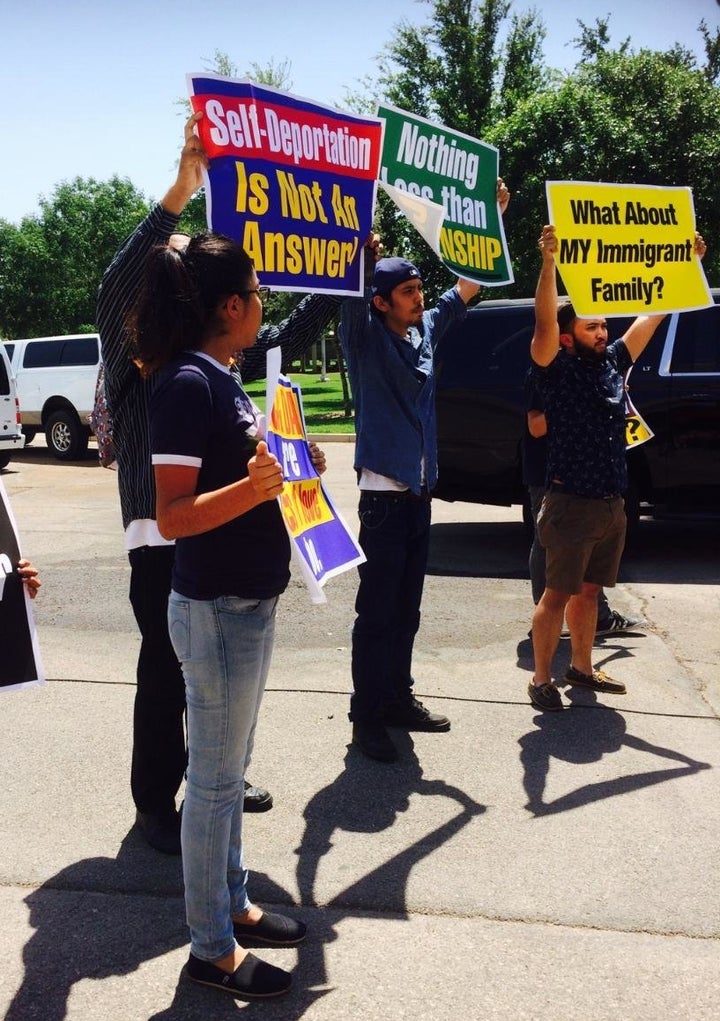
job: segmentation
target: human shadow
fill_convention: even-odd
[[[153,884],[147,882],[148,871],[153,874],[155,866],[143,849],[138,835],[132,829],[122,842],[116,858],[101,857],[81,860],[60,871],[28,895],[25,900],[30,912],[30,925],[36,930],[23,949],[24,976],[5,1016],[5,1021],[63,1021],[73,986],[85,979],[93,980],[131,974],[147,961],[165,954],[187,943],[179,861],[164,858],[160,866],[168,878],[158,883],[158,894],[174,893],[176,896],[154,896]],[[124,896],[119,907],[116,895],[138,892],[138,868],[145,878],[142,890],[146,897]],[[152,917],[148,916],[148,897],[152,897]]]
[[[394,739],[400,751],[400,760],[392,765],[376,763],[363,757],[351,744],[348,748],[343,769],[334,781],[313,796],[304,811],[305,829],[298,850],[297,879],[303,905],[316,905],[316,883],[322,860],[332,850],[334,834],[341,832],[379,834],[391,828],[400,814],[409,811],[411,795],[442,798],[455,803],[459,809],[453,816],[333,896],[319,915],[323,921],[318,943],[324,946],[337,938],[335,925],[344,918],[361,916],[368,912],[377,912],[381,906],[383,912],[407,917],[407,885],[413,867],[437,850],[486,809],[462,790],[441,780],[425,780],[409,733],[398,733]],[[328,977],[324,954],[310,953],[301,948],[300,959],[304,985],[311,989],[326,986]]]
[[[528,800],[525,808],[535,816],[556,814],[589,805],[596,802],[694,774],[702,770],[712,768],[709,764],[697,761],[683,753],[654,744],[627,732],[627,724],[622,715],[613,709],[585,703],[576,705],[561,713],[540,713],[534,720],[536,728],[519,739],[524,776],[523,781]],[[577,764],[597,763],[606,755],[618,752],[623,747],[684,764],[675,768],[648,770],[583,785],[551,801],[546,801],[544,795],[551,759]]]
[[[311,798],[304,812],[305,828],[297,852],[297,878],[302,908],[318,908],[315,885],[322,860],[332,850],[334,833],[342,832],[380,834],[392,826],[400,814],[409,810],[411,795],[446,797],[458,805],[459,810],[454,816],[338,893],[313,915],[310,937],[297,948],[296,980],[292,992],[281,1000],[241,1004],[229,1001],[227,995],[199,991],[180,974],[172,1004],[148,1021],[188,1021],[211,1012],[218,1021],[237,1019],[239,1009],[246,1020],[256,1016],[264,1021],[298,1021],[309,1013],[316,1002],[331,993],[324,947],[338,939],[337,926],[346,917],[359,917],[382,907],[383,913],[407,915],[406,888],[412,868],[460,831],[471,819],[487,810],[463,791],[440,780],[425,780],[409,734],[397,734],[395,739],[400,751],[400,761],[392,765],[375,763],[362,756],[350,745],[339,776]],[[291,905],[289,893],[263,873],[251,873],[252,896],[262,903]],[[284,907],[282,911],[293,915],[296,909]]]

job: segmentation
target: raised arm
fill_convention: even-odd
[[[542,263],[535,296],[535,329],[531,343],[531,356],[533,361],[540,366],[547,366],[553,361],[559,350],[559,328],[557,320],[558,294],[554,256],[558,246],[555,227],[551,225],[544,225],[539,241]]]
[[[156,244],[165,244],[176,229],[178,221],[189,200],[202,183],[202,168],[207,165],[207,159],[199,139],[194,133],[194,126],[203,114],[195,113],[185,123],[184,136],[185,140],[175,180],[160,203],[155,206],[118,250],[103,276],[98,295],[97,323],[101,338],[103,362],[105,366],[106,378],[115,393],[120,389],[124,377],[133,370],[128,355],[127,315],[137,299],[144,277],[145,262],[150,251]]]
[[[654,334],[656,330],[665,317],[665,313],[648,316],[640,316],[635,319],[624,336],[624,343],[634,363],[642,353]],[[701,235],[696,231],[694,245],[694,254],[701,259],[705,256],[706,245]]]

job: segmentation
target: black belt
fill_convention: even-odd
[[[360,491],[361,495],[367,495],[381,500],[402,501],[430,502],[433,497],[426,486],[422,486],[419,494],[414,493],[411,489],[401,490],[368,490],[364,489]]]

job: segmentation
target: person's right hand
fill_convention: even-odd
[[[281,466],[274,454],[270,453],[266,442],[261,440],[258,443],[255,455],[248,461],[248,470],[250,481],[258,498],[263,501],[268,501],[274,499],[281,494],[284,484],[284,480]]]
[[[195,126],[203,118],[203,111],[198,111],[189,117],[184,128],[184,136],[185,142],[181,152],[177,178],[177,184],[186,189],[190,194],[194,194],[203,184],[202,170],[209,168],[209,160],[199,137],[194,131]]]
[[[556,229],[554,225],[545,225],[542,230],[538,243],[543,259],[552,259],[556,253],[558,248],[558,242],[556,234]]]

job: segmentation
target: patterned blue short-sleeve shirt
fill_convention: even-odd
[[[626,401],[624,378],[633,361],[622,338],[609,345],[601,359],[574,354],[563,348],[549,366],[533,366],[533,381],[543,397],[548,427],[548,454],[546,483],[561,482],[564,491],[585,497],[600,498],[626,493],[627,485],[625,438]]]

